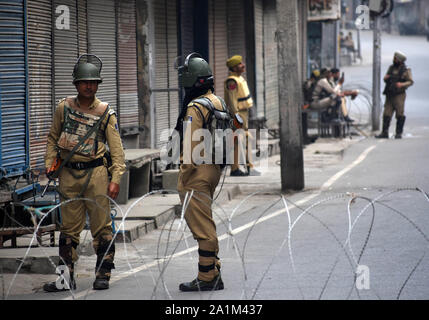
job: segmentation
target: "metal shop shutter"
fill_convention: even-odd
[[[154,33],[154,47],[152,59],[153,63],[153,81],[151,85],[152,99],[154,107],[153,113],[155,136],[154,146],[158,149],[167,142],[168,136],[161,134],[167,129],[174,128],[178,116],[179,104],[179,99],[178,78],[177,71],[174,67],[174,62],[178,54],[177,25],[177,12],[175,0],[166,0],[162,1],[153,1]]]
[[[0,2],[0,115],[1,119],[0,134],[1,141],[0,148],[0,177],[7,176],[15,176],[24,173],[29,164],[28,157],[28,142],[27,89],[28,91],[26,80],[27,76],[26,49],[26,36],[25,1],[21,0],[13,0],[15,1]]]
[[[209,0],[209,63],[215,76],[215,86],[214,86],[216,95],[224,97],[224,83],[228,75],[228,69],[226,65],[226,62],[228,58],[228,43],[227,20],[227,9],[226,0]]]
[[[256,96],[255,98],[258,115],[263,115],[267,118],[267,113],[265,101],[264,64],[264,49],[263,51],[264,43],[264,29],[263,0],[254,0],[254,17],[255,39],[255,83],[256,90],[255,94]]]
[[[180,1],[181,7],[181,37],[182,55],[185,59],[186,56],[194,51],[194,19],[188,18],[194,16],[194,10],[193,1],[188,0],[184,1]]]
[[[244,6],[244,0],[237,0],[235,1],[228,1],[227,5],[228,37],[228,57],[235,55],[242,55],[244,63],[246,60],[246,52],[245,29],[245,22],[243,6]]]
[[[138,116],[137,71],[137,59],[136,36],[136,15],[135,0],[124,0],[119,2],[118,11],[118,49],[119,71],[119,96],[120,100],[119,109],[121,129],[134,127],[138,127]]]
[[[51,0],[29,0],[27,3],[28,39],[28,53],[29,75],[28,81],[29,89],[29,95],[30,157],[30,164],[31,168],[39,167],[44,167],[44,156],[46,149],[47,138],[52,122],[52,7]]]
[[[78,58],[78,43],[77,20],[76,0],[54,0],[54,9],[55,19],[52,26],[54,34],[54,63],[55,81],[54,85],[55,95],[55,105],[61,99],[70,96],[76,95],[76,89],[72,82],[73,78],[72,77],[73,68]],[[57,27],[57,22],[60,21],[59,18],[62,13],[56,13],[56,9],[60,6],[66,6],[69,11],[69,29],[65,28],[61,29]]]
[[[178,72],[175,68],[174,63],[179,53],[178,48],[178,38],[177,9],[176,0],[170,0],[166,1],[167,9],[167,31],[168,53],[168,65],[169,81],[168,85],[172,90],[169,91],[169,128],[173,128],[175,127],[179,112],[179,107],[180,103],[179,96]]]
[[[264,70],[265,106],[267,122],[267,126],[270,128],[279,128],[279,112],[278,89],[278,69],[277,44],[275,40],[275,34],[277,26],[276,13],[276,0],[266,0],[264,3],[264,25],[263,32],[264,36],[263,40]]]
[[[101,74],[103,81],[100,85],[96,96],[101,100],[108,103],[117,112],[117,101],[118,97],[117,92],[117,66],[116,25],[115,4],[115,0],[90,0],[87,4],[88,36],[88,50],[90,54],[94,54],[102,60],[103,64]],[[119,123],[121,124],[119,115]]]
[[[77,0],[77,18],[78,40],[78,56],[82,55],[83,54],[88,53],[88,45],[87,32],[88,34],[87,25],[87,0]]]

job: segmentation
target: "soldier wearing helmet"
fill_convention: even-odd
[[[391,120],[394,112],[396,116],[396,126],[395,139],[401,139],[402,137],[403,129],[406,117],[405,117],[404,112],[406,93],[406,89],[414,83],[412,78],[411,69],[405,65],[406,57],[402,52],[396,51],[394,54],[393,63],[389,68],[384,78],[385,84],[385,88],[383,92],[386,96],[383,115],[382,132],[375,138],[389,138],[389,133],[388,133]]]
[[[89,217],[93,244],[97,257],[95,272],[97,276],[92,287],[97,290],[108,289],[111,271],[114,267],[114,259],[115,247],[112,235],[109,197],[114,199],[118,196],[121,176],[125,172],[124,153],[120,136],[115,112],[108,104],[99,100],[95,95],[102,80],[100,75],[101,69],[101,61],[98,57],[91,55],[81,55],[73,70],[73,82],[77,91],[77,95],[61,99],[56,108],[51,129],[48,136],[45,163],[47,175],[50,179],[59,177],[59,186],[58,191],[62,201],[73,200],[61,205],[61,220],[59,246],[60,265],[67,268],[70,277],[64,285],[55,281],[44,285],[44,291],[55,292],[77,288],[74,277],[74,263],[78,258],[76,250],[79,243],[80,234],[85,226],[87,213]],[[59,167],[53,168],[52,163],[60,163]],[[112,175],[109,182],[108,171]]]
[[[213,94],[214,90],[213,86],[214,80],[210,65],[197,53],[191,53],[186,58],[183,65],[178,68],[179,76],[179,84],[184,87],[185,93],[182,110],[176,128],[178,129],[181,122],[187,125],[184,129],[183,150],[185,150],[181,155],[181,162],[177,188],[185,213],[184,217],[194,237],[197,241],[199,257],[198,264],[198,276],[190,282],[181,283],[179,287],[180,291],[193,291],[220,290],[224,288],[220,273],[220,261],[218,257],[219,249],[215,223],[213,219],[211,207],[213,196],[221,175],[221,165],[214,163],[205,163],[197,164],[193,154],[194,148],[204,140],[195,141],[190,139],[197,130],[206,128],[210,117],[210,110],[201,102],[206,101],[218,110],[227,111],[223,99]],[[192,155],[192,159],[187,158],[186,149]]]
[[[253,100],[250,93],[246,79],[242,75],[245,71],[245,65],[242,60],[242,56],[236,55],[228,59],[226,64],[230,72],[228,77],[225,81],[224,90],[225,101],[232,114],[239,114],[243,120],[246,137],[237,137],[234,142],[234,163],[231,167],[231,176],[246,176],[248,175],[259,176],[260,172],[254,169],[254,166],[252,162],[251,153],[248,149],[249,145],[249,140],[251,137],[248,131],[248,122],[250,109],[253,107]],[[239,167],[239,149],[238,140],[242,140],[245,145],[242,149],[246,151],[246,160],[247,172],[241,171]]]

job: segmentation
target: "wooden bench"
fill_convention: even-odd
[[[40,195],[34,196],[39,191],[41,187],[39,183],[34,183],[7,193],[3,192],[1,196],[1,205],[10,205],[11,211],[9,214],[4,210],[5,215],[2,220],[2,225],[0,225],[0,248],[3,248],[5,241],[11,240],[11,247],[17,248],[17,237],[27,234],[32,234],[36,233],[36,239],[39,246],[42,245],[44,235],[49,234],[49,246],[55,246],[55,232],[57,229],[57,216],[59,209],[57,208],[53,210],[41,226],[37,227],[42,216],[55,206],[58,202],[55,195],[51,193],[53,187],[50,188],[46,194],[44,199],[41,199]],[[30,220],[32,225],[28,226],[28,220],[23,218],[31,214]]]
[[[120,191],[116,201],[119,204],[126,204],[129,198],[138,197],[142,196],[150,191],[152,161],[160,159],[160,149],[124,149],[125,157],[126,171],[121,178],[120,187]]]
[[[18,227],[0,228],[0,248],[3,248],[3,243],[11,238],[11,247],[16,248],[17,246],[17,242],[16,237],[26,234],[34,234],[36,231],[36,237],[38,245],[42,245],[42,236],[47,233],[49,233],[50,246],[52,247],[55,246],[55,236],[56,224],[52,224],[45,226],[41,226],[37,229],[37,233],[35,227]]]

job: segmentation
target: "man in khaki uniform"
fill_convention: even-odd
[[[51,167],[54,161],[62,161],[59,171],[55,172],[59,179],[59,192],[62,201],[76,199],[61,206],[61,220],[59,246],[60,264],[67,266],[70,276],[69,283],[59,287],[57,282],[46,283],[44,287],[45,291],[55,292],[76,288],[74,276],[74,263],[78,258],[76,251],[79,241],[81,232],[85,226],[87,212],[89,217],[94,249],[97,255],[96,270],[96,279],[93,285],[93,289],[108,289],[111,271],[114,266],[114,257],[115,247],[113,242],[109,200],[106,195],[114,199],[118,196],[121,176],[125,171],[124,154],[115,113],[108,105],[96,98],[95,94],[102,80],[100,76],[101,62],[97,57],[83,54],[74,67],[73,80],[78,94],[61,100],[56,108],[51,129],[48,136],[45,162],[48,178],[52,173]],[[109,148],[111,157],[107,156],[106,141]],[[108,170],[112,175],[109,183]],[[79,200],[80,197],[93,200]],[[87,134],[92,131],[89,137],[85,139]]]
[[[240,115],[243,121],[243,128],[246,133],[246,137],[237,137],[234,141],[234,163],[231,167],[231,176],[244,176],[248,175],[259,176],[261,173],[254,169],[254,166],[252,162],[251,153],[248,149],[249,147],[249,141],[252,137],[248,131],[249,109],[253,107],[253,101],[248,88],[247,82],[242,75],[245,71],[245,65],[242,61],[242,56],[236,55],[227,60],[227,66],[229,69],[229,77],[225,80],[224,91],[225,101],[231,113]],[[239,169],[239,155],[240,149],[246,152],[247,173],[243,172]],[[239,148],[238,141],[241,140],[246,147]]]
[[[391,119],[395,111],[396,116],[396,128],[395,139],[401,139],[404,125],[406,117],[405,118],[404,111],[406,94],[405,90],[414,83],[412,78],[411,69],[405,65],[406,57],[402,52],[398,51],[394,53],[393,64],[389,68],[384,78],[386,85],[383,92],[386,96],[383,115],[383,121],[382,132],[375,138],[390,138],[388,133]]]
[[[341,103],[341,98],[345,96],[341,91],[339,86],[335,88],[330,81],[332,75],[330,69],[323,68],[321,71],[321,75],[313,91],[312,101],[310,105],[310,110],[322,110],[325,112],[321,115],[326,115],[327,120],[322,117],[322,121],[327,121],[334,118],[338,117],[338,113]]]
[[[354,100],[360,91],[356,90],[343,90],[342,85],[343,87],[344,79],[344,73],[340,78],[340,70],[337,68],[333,68],[329,71],[331,71],[331,77],[329,81],[334,89],[334,90],[338,92],[342,92],[344,96],[341,99],[341,113],[345,121],[350,123],[355,121],[349,117],[347,108],[346,103],[346,96],[351,96],[351,99]]]
[[[211,207],[213,196],[221,175],[221,168],[219,164],[212,163],[204,163],[198,164],[192,153],[197,145],[201,143],[202,139],[197,141],[189,141],[196,130],[208,128],[209,110],[201,103],[196,101],[208,101],[217,110],[226,110],[226,106],[223,107],[222,99],[214,95],[212,71],[206,61],[198,53],[191,53],[186,59],[183,66],[179,68],[179,82],[185,89],[185,95],[182,112],[179,116],[177,130],[181,130],[179,123],[186,125],[183,135],[181,161],[178,183],[177,187],[182,204],[186,209],[184,217],[194,237],[198,242],[199,249],[198,274],[197,278],[190,282],[181,283],[179,287],[180,291],[195,291],[220,290],[224,288],[220,273],[220,262],[218,256],[219,249],[215,223],[213,220]]]

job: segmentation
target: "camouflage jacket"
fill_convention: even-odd
[[[76,101],[76,97],[68,97],[67,99],[63,99],[59,102],[55,112],[52,125],[47,140],[47,148],[45,156],[45,167],[49,168],[59,152],[62,159],[65,159],[78,140],[77,139],[84,136],[90,126],[95,124],[105,110],[100,100],[96,98],[89,108],[89,113],[84,113],[75,109]],[[112,160],[112,165],[108,168],[112,176],[112,181],[119,184],[120,179],[126,168],[125,163],[125,158],[116,117],[114,110],[110,110],[103,120],[98,130],[91,135],[78,149],[71,158],[69,162],[85,162],[102,157],[107,150],[108,145]]]

